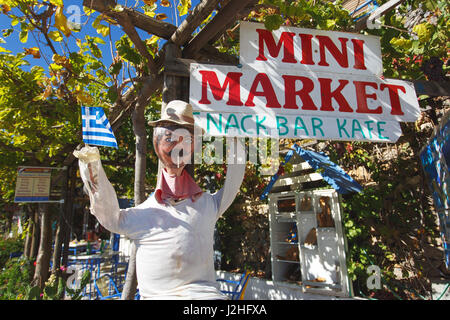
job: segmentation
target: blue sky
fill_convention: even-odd
[[[109,41],[109,37],[102,37],[91,25],[98,13],[93,13],[90,17],[86,16],[80,1],[70,0],[64,0],[64,14],[70,21],[77,17],[76,11],[72,11],[78,9],[81,13],[81,24],[83,25],[81,31],[77,33],[73,33],[75,37],[66,38],[68,45],[70,51],[77,51],[78,47],[76,45],[75,38],[83,38],[87,34],[91,36],[97,36],[104,39],[106,43],[98,45],[103,54],[103,63],[107,68],[111,63],[111,50]],[[23,43],[19,41],[20,23],[13,27],[14,31],[7,37],[3,37],[3,31],[7,29],[11,28],[11,19],[4,14],[0,14],[0,38],[4,39],[7,43],[0,43],[0,46],[15,53],[22,51],[26,48],[39,47],[41,51],[41,56],[46,55],[50,61],[52,55],[50,49],[42,42],[38,45],[37,39],[38,35],[35,31],[34,36],[30,33],[27,42]],[[160,5],[160,0],[156,1],[158,6],[157,13],[165,13],[168,18],[162,21],[178,25],[185,19],[187,15],[181,17],[175,16],[175,12],[174,8],[179,4],[179,0],[170,0],[172,6],[168,7],[164,7]],[[113,43],[117,40],[124,34],[120,27],[116,26],[111,26],[111,38]],[[44,58],[36,59],[29,55],[27,58],[31,65],[40,65],[47,69],[47,64]],[[146,39],[151,36],[147,33],[137,29],[142,39]],[[198,0],[192,0],[192,8],[200,1]],[[144,5],[144,1],[139,1],[138,6],[140,7]],[[60,51],[59,43],[54,43],[58,51]],[[134,5],[136,1],[129,1],[129,5]],[[124,4],[128,1],[117,1],[121,4]],[[106,24],[104,21],[102,24]],[[56,30],[55,28],[50,30]]]

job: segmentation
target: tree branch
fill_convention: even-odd
[[[0,140],[0,149],[4,151],[15,152],[19,152],[26,153],[26,151],[20,148],[14,146],[10,144],[7,144]]]
[[[223,25],[220,31],[217,32],[216,35],[211,38],[208,42],[208,43],[212,44],[216,42],[220,37],[224,35],[224,33],[234,25],[237,20],[239,20],[244,17],[248,16],[249,13],[254,10],[256,11],[261,9],[262,8],[272,7],[269,5],[261,4],[255,5],[255,1],[251,1],[245,8],[241,10],[236,14],[235,18],[228,23]]]
[[[177,27],[169,23],[164,22],[150,17],[144,14],[134,10],[130,8],[124,7],[124,10],[120,12],[110,10],[116,6],[115,1],[111,0],[83,0],[83,5],[89,8],[97,11],[115,20],[119,20],[125,16],[129,19],[132,25],[164,39],[169,39],[172,35],[177,29]]]
[[[183,50],[183,57],[194,57],[197,52],[202,48],[206,46],[210,40],[223,30],[223,26],[228,25],[231,21],[235,21],[235,17],[241,10],[245,9],[247,5],[254,2],[256,0],[231,0],[223,9],[218,12],[215,16],[187,45]]]
[[[125,32],[133,43],[141,55],[146,58],[149,66],[150,73],[154,73],[158,72],[153,58],[149,52],[145,43],[141,39],[139,35],[128,17],[129,16],[123,16],[117,17],[117,20],[122,27]]]
[[[120,16],[127,15],[132,25],[145,31],[167,40],[170,40],[178,45],[184,45],[192,36],[188,33],[194,31],[198,24],[201,24],[207,16],[206,14],[214,9],[211,5],[217,1],[215,0],[204,1],[195,7],[193,12],[186,20],[190,19],[191,23],[187,25],[183,22],[179,28],[169,23],[162,22],[129,8],[124,8],[123,12],[110,11],[116,4],[111,0],[84,0],[83,5],[110,17],[120,22]],[[237,12],[235,8],[227,9],[230,21],[234,22],[236,17],[236,13],[243,9],[246,13],[249,9],[249,5],[254,3],[255,0],[241,0],[245,3],[240,5]],[[202,56],[207,56],[212,52],[214,52],[213,58],[218,58],[217,49],[207,43],[212,39],[205,39],[207,40],[203,46],[196,49],[195,53],[202,49]],[[229,63],[236,60],[232,56],[222,53],[220,61]],[[161,52],[157,55],[162,58],[155,59],[156,68],[158,71],[163,62],[164,53],[160,51]],[[207,28],[214,20],[217,25],[215,30],[222,30],[223,26],[221,21],[217,21],[216,16],[202,31]],[[184,52],[183,56],[187,58],[191,58],[195,55],[190,55],[189,52]],[[213,32],[212,37],[217,37],[216,32]],[[240,0],[233,0],[236,2],[242,1]],[[193,14],[198,13],[198,17]],[[226,9],[228,4],[221,12]]]
[[[214,9],[219,2],[219,0],[204,0],[197,5],[194,9],[181,24],[178,28],[172,35],[169,39],[178,46],[184,45],[187,41],[191,39],[191,35],[194,30],[205,20]]]

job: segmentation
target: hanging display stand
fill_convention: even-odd
[[[272,279],[275,285],[288,286],[300,288],[306,293],[312,293],[332,295],[342,297],[352,297],[351,283],[347,273],[346,258],[346,242],[343,232],[341,216],[340,196],[335,189],[322,189],[326,184],[319,173],[313,172],[312,167],[296,154],[293,163],[294,171],[279,178],[268,195],[270,231],[272,272]],[[313,185],[323,186],[309,188],[307,187]],[[281,191],[289,189],[293,191]]]

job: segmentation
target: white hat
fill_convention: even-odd
[[[150,121],[147,123],[151,126],[157,126],[167,124],[176,124],[185,127],[192,128],[192,129],[196,126],[194,122],[192,107],[189,103],[179,100],[174,100],[169,102],[165,108],[161,116],[161,119],[154,121]]]

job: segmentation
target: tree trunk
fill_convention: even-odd
[[[63,233],[61,239],[62,243],[61,248],[61,266],[67,267],[68,261],[69,250],[69,246],[71,234],[73,223],[73,201],[75,194],[75,187],[77,178],[76,173],[78,162],[75,162],[74,166],[69,167],[67,171],[66,182],[66,189],[64,194],[63,217],[62,221],[60,223],[60,227],[63,227]],[[67,273],[63,271],[59,272],[65,284],[68,277]],[[58,299],[63,300],[65,295],[65,290],[63,290],[61,295]]]
[[[135,195],[135,205],[142,203],[145,199],[145,177],[146,165],[147,143],[147,136],[145,128],[145,119],[144,114],[146,103],[146,99],[139,99],[132,114],[133,128],[136,138],[136,151],[135,174],[135,183],[134,187]],[[179,77],[164,75],[164,83],[162,95],[162,110],[172,100],[185,98],[186,92],[182,89],[181,80]],[[129,261],[128,270],[124,287],[121,298],[123,300],[129,300],[134,299],[137,287],[136,268],[136,248],[134,243],[133,243]],[[168,43],[166,49],[166,62],[181,56],[181,51],[177,46],[172,43]],[[158,180],[161,168],[161,164],[159,164],[158,175]]]
[[[135,177],[134,190],[135,205],[138,205],[144,201],[145,201],[145,188],[146,166],[147,144],[147,136],[145,118],[145,109],[146,103],[143,99],[139,99],[132,114],[133,130],[135,135],[136,141]],[[133,242],[129,261],[125,284],[121,297],[122,300],[134,300],[137,288],[136,265],[136,248]]]
[[[121,298],[121,300],[134,300],[137,289],[136,263],[136,249],[135,244],[133,241],[132,244],[128,265],[128,269],[125,282],[122,293]]]
[[[145,104],[137,103],[132,115],[133,128],[136,140],[136,148],[135,171],[134,194],[135,201],[135,205],[138,205],[144,201],[145,201],[145,188],[146,166],[147,144],[147,136],[145,120]]]
[[[62,192],[62,197],[65,201],[59,205],[59,218],[57,230],[55,237],[55,243],[53,256],[53,260],[52,273],[59,273],[61,264],[62,248],[66,233],[68,232],[68,227],[66,222],[67,218],[65,216],[66,212],[65,207],[65,202],[67,201],[68,181],[68,171],[71,168],[64,170],[62,179],[63,179],[62,185],[64,186]]]
[[[13,214],[15,213],[11,212],[7,212],[5,215],[7,219],[6,220],[6,234],[10,235],[8,234],[11,232],[12,228],[12,222]]]
[[[31,218],[28,218],[28,225],[27,232],[24,245],[24,249],[23,253],[24,257],[29,258],[30,256],[31,247],[32,237],[31,232],[32,222]]]
[[[64,211],[64,223],[66,227],[66,231],[64,235],[63,243],[62,258],[62,265],[67,267],[68,260],[69,246],[71,233],[73,225],[73,201],[75,194],[75,188],[77,180],[76,173],[78,162],[75,162],[74,166],[69,167],[68,171],[67,186],[67,192],[65,196]]]
[[[26,235],[23,254],[25,258],[30,258],[31,248],[32,238],[33,218],[32,220],[33,214],[33,213],[30,209],[29,205],[27,205],[26,207],[25,205],[27,226]]]
[[[51,252],[52,237],[51,220],[51,214],[49,210],[48,204],[40,204],[39,206],[42,212],[41,227],[41,233],[39,249],[37,258],[36,262],[36,266],[35,273],[33,279],[33,285],[36,285],[43,289],[45,282],[48,278],[50,262]]]
[[[32,237],[30,254],[29,258],[33,260],[35,260],[36,259],[39,247],[40,237],[40,217],[39,212],[36,208],[32,211],[34,211],[32,214],[33,219],[32,224]]]
[[[52,260],[53,264],[52,269],[52,273],[56,273],[60,268],[62,249],[62,243],[64,238],[65,230],[64,218],[63,216],[64,212],[63,208],[63,204],[60,204],[60,218],[55,236],[55,243],[53,251],[53,255]]]
[[[133,126],[136,139],[136,153],[135,176],[135,204],[137,205],[145,200],[145,177],[147,146],[145,127],[144,108],[144,103],[138,103],[133,114]],[[183,90],[180,77],[171,76],[164,74],[164,83],[162,95],[162,112],[169,101],[177,99],[186,99],[186,90]],[[121,299],[126,300],[134,299],[137,286],[136,271],[136,246],[133,242],[129,262],[128,271]],[[172,43],[168,43],[166,49],[166,61],[170,61],[181,56],[181,52],[179,48]],[[162,167],[160,161],[158,167],[158,180]],[[138,108],[141,104],[143,108]]]

